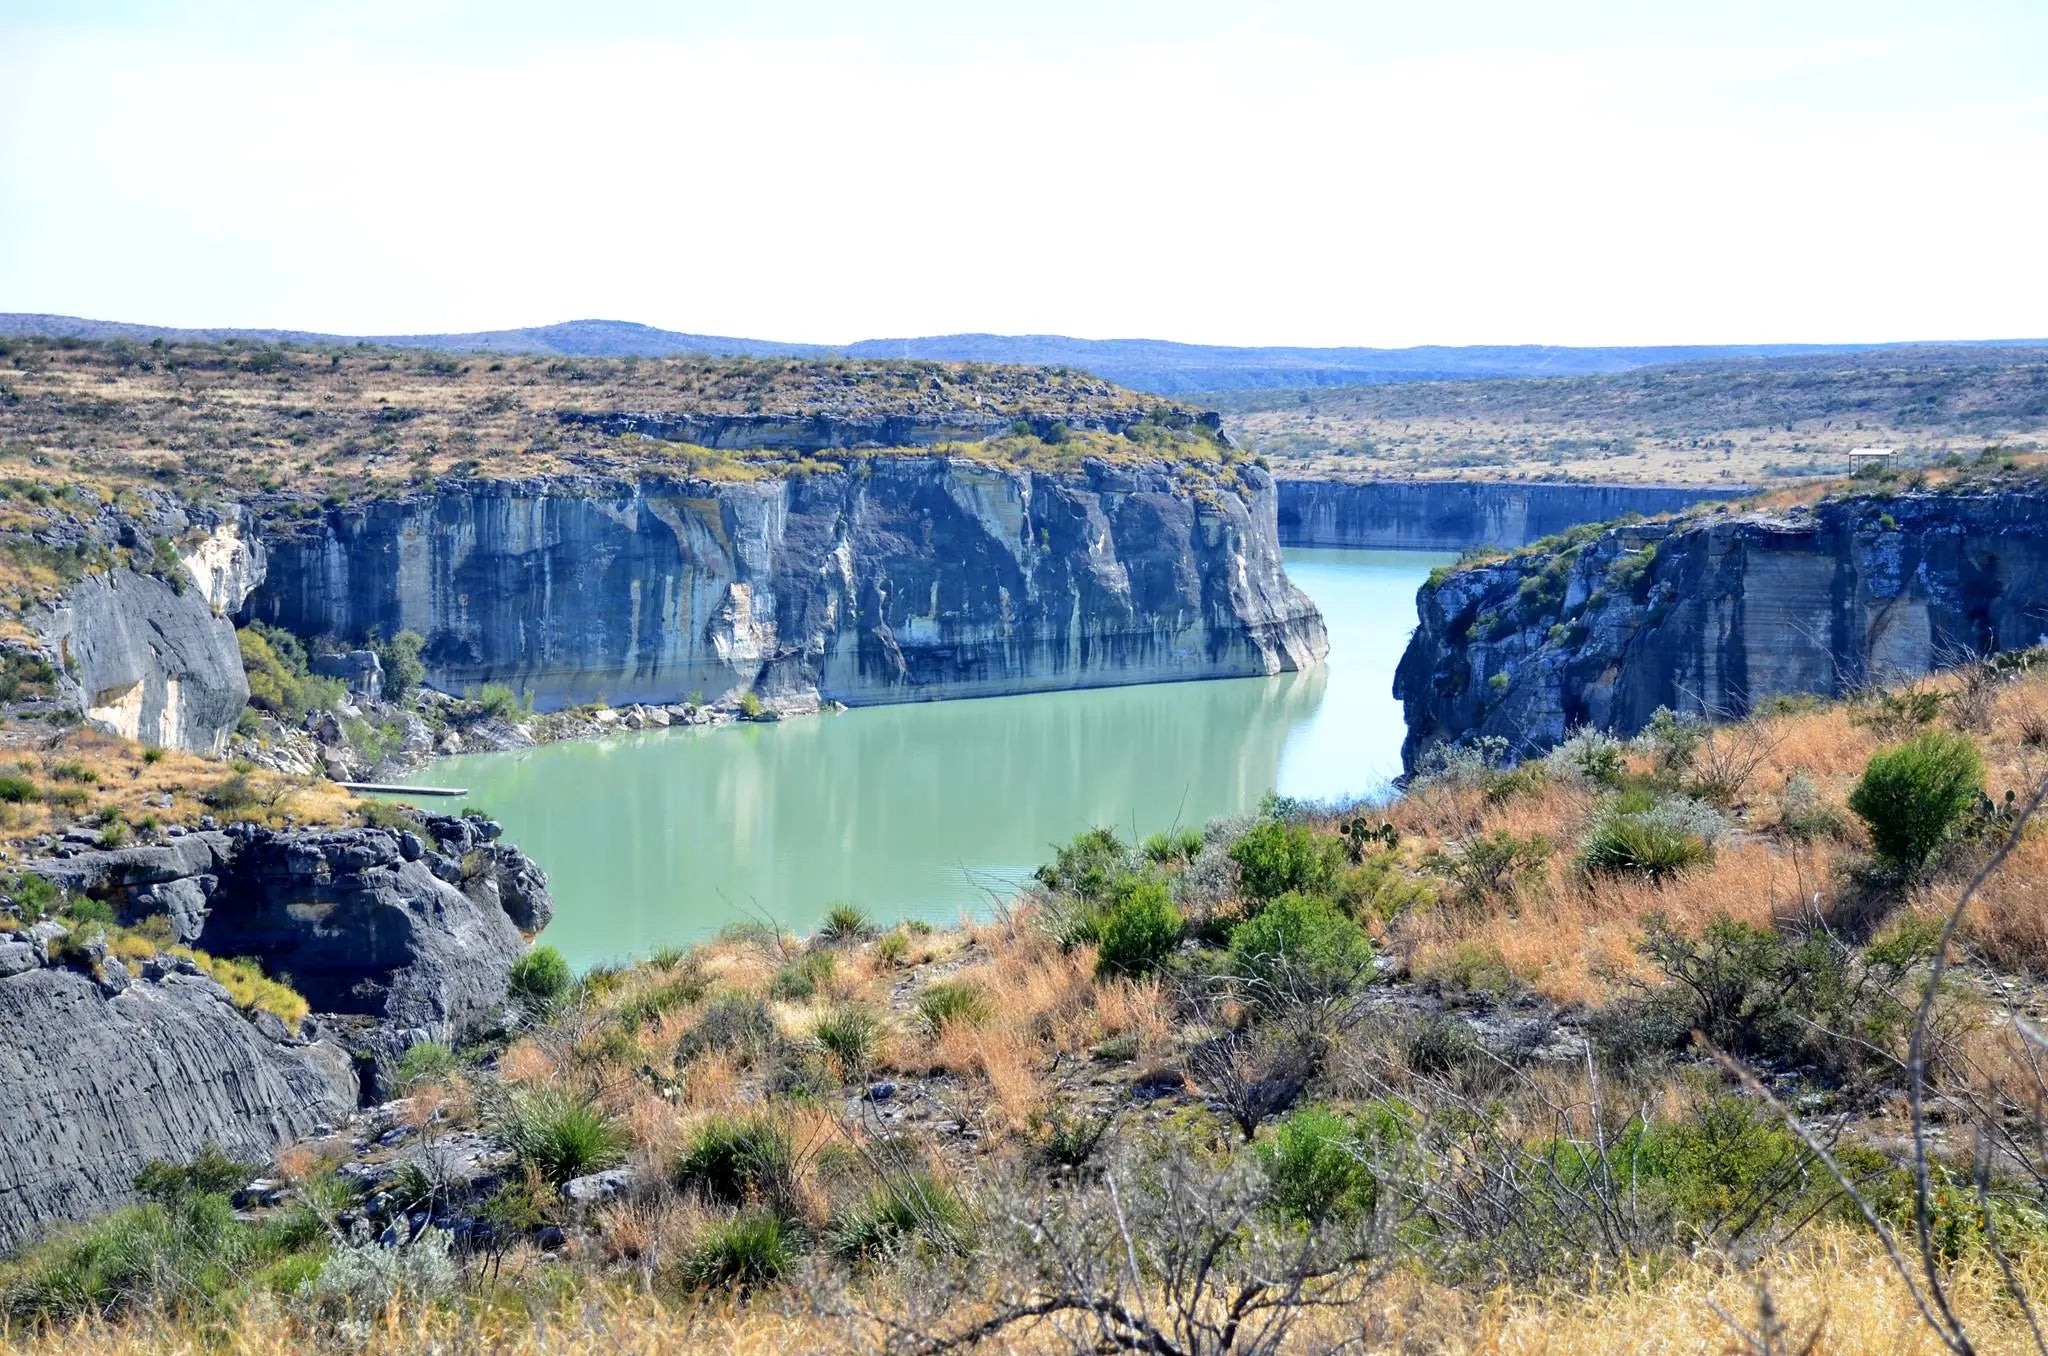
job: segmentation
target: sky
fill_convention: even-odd
[[[499,328],[599,316],[700,333],[818,342],[970,331],[1309,345],[1835,342],[2048,336],[2048,0],[1626,0],[1209,3],[1205,0],[623,2],[0,0],[0,308],[178,325],[240,325],[383,334]]]

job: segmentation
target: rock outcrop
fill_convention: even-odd
[[[0,1251],[33,1238],[49,1221],[84,1218],[133,1198],[134,1174],[153,1159],[184,1161],[210,1142],[239,1157],[264,1161],[282,1145],[309,1136],[319,1124],[338,1124],[355,1108],[357,1093],[351,1058],[333,1044],[304,1040],[243,1014],[218,984],[200,975],[169,970],[129,980],[113,961],[104,981],[69,968],[33,966],[0,977],[0,1126],[5,1126],[6,1148],[0,1155]]]
[[[35,623],[60,675],[63,691],[91,724],[129,739],[215,756],[221,755],[250,695],[232,617],[264,575],[264,551],[240,512],[192,514],[167,497],[127,517],[110,513],[78,531],[152,561],[151,573],[120,565],[78,581],[57,606],[36,614]],[[172,543],[195,538],[182,550]]]
[[[1541,751],[1581,724],[1625,734],[1641,730],[1658,707],[1739,717],[1764,698],[1799,691],[1836,697],[1869,683],[1925,673],[1954,658],[2042,644],[2048,632],[2048,491],[2023,488],[1847,498],[1780,513],[1710,514],[1683,521],[1619,527],[1558,553],[1521,556],[1451,572],[1419,591],[1419,624],[1395,678],[1409,726],[1403,755],[1410,768],[1431,745],[1498,735],[1517,753]]]
[[[544,872],[515,849],[497,841],[498,827],[487,821],[438,816],[425,821],[426,835],[377,829],[271,831],[250,826],[185,835],[162,845],[85,852],[28,865],[67,890],[110,902],[124,921],[168,914],[177,940],[218,956],[259,958],[270,973],[290,975],[293,985],[320,1013],[366,1015],[390,1027],[453,1042],[494,1020],[506,1000],[508,968],[553,915]]]
[[[754,481],[566,477],[450,483],[431,495],[380,501],[268,526],[269,575],[249,601],[248,615],[298,632],[353,641],[410,628],[424,636],[428,682],[449,692],[500,682],[547,709],[593,701],[656,703],[755,692],[766,698],[871,703],[1168,680],[1265,674],[1315,663],[1327,649],[1320,614],[1287,579],[1277,545],[1273,481],[1259,468],[1240,465],[1235,486],[1186,482],[1171,465],[1088,464],[1075,474],[1024,471],[981,459],[878,455],[843,470]]]
[[[1703,501],[1735,497],[1752,492],[1747,486],[1710,487],[1556,484],[1439,480],[1361,482],[1284,478],[1278,482],[1278,530],[1284,546],[1456,550],[1478,547],[1518,548],[1583,524],[1613,521],[1631,514],[1647,516],[1679,512]]]

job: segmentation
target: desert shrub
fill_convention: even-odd
[[[1231,973],[1246,985],[1256,1000],[1269,1003],[1284,994],[1345,991],[1359,984],[1370,973],[1375,951],[1363,928],[1329,900],[1299,893],[1283,895],[1231,931],[1229,947]]]
[[[1488,804],[1497,806],[1506,804],[1518,798],[1539,796],[1552,782],[1547,766],[1540,762],[1531,762],[1493,776],[1486,784],[1485,797]]]
[[[836,1059],[848,1078],[859,1079],[871,1067],[879,1051],[884,1033],[882,1025],[872,1013],[862,1007],[846,1006],[820,1017],[812,1029],[812,1039],[820,1050]]]
[[[134,1188],[147,1199],[166,1204],[192,1194],[231,1195],[260,1174],[261,1164],[234,1158],[209,1140],[188,1160],[182,1163],[165,1160],[155,1160],[145,1165],[133,1179]]]
[[[737,705],[738,712],[742,719],[753,721],[760,718],[765,708],[761,699],[753,690],[747,690],[740,695]]]
[[[201,794],[201,800],[208,808],[229,814],[241,813],[253,808],[261,799],[250,773],[235,770]]]
[[[1171,891],[1165,882],[1146,879],[1129,882],[1110,906],[1103,911],[1095,928],[1098,945],[1097,974],[1140,976],[1155,970],[1179,945],[1186,922],[1171,900]]]
[[[1714,847],[1704,835],[1654,810],[1638,813],[1608,813],[1598,818],[1581,844],[1579,863],[1591,873],[1643,876],[1656,883],[1712,862]]]
[[[1813,778],[1803,771],[1795,773],[1788,779],[1779,796],[1779,829],[1788,836],[1801,841],[1810,841],[1839,837],[1846,826],[1842,814],[1826,801]]]
[[[1429,882],[1415,876],[1393,852],[1366,855],[1359,863],[1342,871],[1329,894],[1356,918],[1387,920],[1434,902],[1437,893]]]
[[[372,647],[377,654],[382,668],[382,696],[386,702],[402,703],[410,699],[424,680],[425,668],[421,658],[425,641],[419,633],[409,630],[400,630],[387,642],[373,642]]]
[[[624,1130],[593,1095],[557,1088],[535,1088],[512,1093],[497,1130],[522,1164],[558,1187],[571,1179],[617,1165],[623,1161],[629,1141]]]
[[[858,941],[873,935],[875,927],[871,918],[861,910],[849,903],[833,904],[827,911],[818,933],[820,938],[829,943],[846,943]]]
[[[834,1252],[848,1259],[875,1257],[912,1247],[943,1254],[963,1252],[972,1240],[972,1217],[963,1199],[948,1183],[922,1170],[892,1172],[862,1197],[846,1205],[831,1219],[826,1237]]]
[[[471,699],[475,713],[481,718],[500,720],[510,720],[525,712],[525,705],[511,688],[502,684],[488,683],[481,686]]]
[[[513,962],[508,976],[510,997],[529,1011],[545,1011],[569,990],[574,977],[566,959],[551,945],[537,944]]]
[[[456,1057],[446,1045],[435,1041],[423,1041],[406,1049],[399,1062],[397,1081],[401,1091],[408,1091],[422,1084],[446,1078],[459,1067]]]
[[[883,935],[876,943],[875,952],[877,959],[889,966],[896,967],[907,964],[909,956],[910,944],[908,935],[899,929]]]
[[[1625,744],[1602,731],[1591,727],[1582,727],[1546,754],[1545,765],[1551,776],[1561,779],[1574,779],[1596,785],[1610,787],[1619,785],[1626,767],[1627,749]]]
[[[1516,978],[1496,950],[1486,944],[1474,941],[1459,942],[1432,964],[1417,969],[1415,977],[1452,991],[1502,996],[1509,994],[1517,987]]]
[[[20,871],[0,877],[0,888],[25,922],[32,923],[40,921],[58,908],[64,897],[62,889],[46,877],[34,872]]]
[[[1327,893],[1335,881],[1346,852],[1342,841],[1320,834],[1306,824],[1289,824],[1276,819],[1265,819],[1256,824],[1230,848],[1230,858],[1237,864],[1244,895],[1254,900],[1269,900],[1290,892]]]
[[[1112,829],[1101,827],[1081,832],[1067,844],[1056,848],[1054,861],[1040,866],[1034,874],[1039,883],[1050,891],[1075,895],[1084,900],[1098,900],[1106,895],[1112,882],[1137,869],[1133,854]]]
[[[758,997],[729,993],[712,999],[694,1027],[679,1040],[676,1061],[681,1066],[704,1054],[715,1053],[726,1056],[741,1068],[755,1068],[767,1062],[782,1048],[781,1032],[767,1004]]]
[[[990,1018],[990,1007],[986,997],[978,987],[968,981],[956,980],[942,980],[931,983],[918,995],[917,1006],[920,1016],[935,1034],[950,1023],[979,1024]]]
[[[1813,1009],[1819,988],[1832,985],[1840,970],[1839,959],[1818,933],[1791,942],[1773,931],[1723,916],[1711,921],[1696,938],[1681,933],[1660,915],[1649,918],[1640,952],[1677,987],[1672,996],[1679,1004],[1687,1026],[1698,1030],[1717,1047],[1747,1056],[1763,1053],[1797,1039],[1792,1016]]]
[[[1878,854],[1897,869],[1917,869],[1944,843],[1983,793],[1983,762],[1974,743],[1965,735],[1929,731],[1904,744],[1874,755],[1848,800],[1849,808],[1866,823]]]
[[[1659,706],[1638,738],[1641,742],[1656,754],[1660,763],[1667,768],[1677,770],[1689,767],[1697,754],[1703,738],[1703,722],[1696,714],[1677,714],[1668,707]]]
[[[678,1266],[679,1278],[690,1288],[702,1290],[734,1290],[742,1292],[775,1282],[790,1270],[799,1256],[796,1241],[782,1219],[772,1211],[750,1211],[711,1225],[689,1250]]]
[[[237,632],[252,707],[270,713],[289,725],[298,725],[311,713],[340,705],[348,695],[343,682],[310,674],[305,646],[290,633],[255,622]]]
[[[387,1312],[396,1304],[425,1302],[454,1291],[461,1277],[446,1234],[430,1229],[408,1246],[396,1249],[373,1242],[352,1242],[335,1247],[327,1256],[312,1287],[312,1302],[323,1312],[360,1323]]]
[[[1460,898],[1468,904],[1479,905],[1511,902],[1536,882],[1554,850],[1549,840],[1541,835],[1518,836],[1502,829],[1489,834],[1476,836],[1446,852],[1432,854],[1426,864],[1452,882]]]
[[[1377,1186],[1367,1163],[1367,1146],[1352,1125],[1326,1107],[1318,1105],[1301,1108],[1280,1121],[1272,1138],[1257,1145],[1254,1151],[1269,1180],[1272,1202],[1283,1214],[1311,1222],[1363,1214],[1372,1208]]]
[[[15,774],[0,775],[0,802],[11,804],[21,804],[31,802],[37,798],[37,787],[33,780],[27,777]]]
[[[796,1153],[788,1130],[765,1115],[744,1116],[715,1116],[696,1128],[669,1168],[669,1179],[676,1189],[700,1193],[711,1201],[733,1206],[759,1202],[781,1210],[795,1198]]]
[[[691,966],[681,974],[645,989],[619,1005],[613,1012],[618,1028],[629,1035],[636,1034],[645,1026],[659,1020],[662,1016],[700,1000],[706,991],[706,980]]]
[[[1028,1138],[1038,1160],[1047,1166],[1070,1169],[1082,1168],[1089,1163],[1114,1121],[1115,1111],[1096,1114],[1086,1112],[1074,1113],[1056,1105],[1046,1109],[1034,1110],[1029,1117]]]
[[[1206,842],[1201,830],[1189,828],[1174,833],[1160,832],[1148,836],[1142,846],[1142,853],[1148,861],[1158,865],[1192,861],[1202,850]]]
[[[773,996],[784,1000],[808,1001],[831,984],[837,968],[835,955],[828,951],[810,951],[781,966],[771,981],[770,990]]]
[[[1899,738],[1931,723],[1938,718],[1946,699],[1941,692],[1921,689],[1881,692],[1858,701],[1852,719],[1854,723],[1870,727],[1885,738]]]

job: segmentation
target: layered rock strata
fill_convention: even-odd
[[[351,640],[409,629],[424,635],[428,682],[449,692],[503,683],[544,710],[600,700],[615,704],[737,697],[870,703],[1268,673],[1314,664],[1328,648],[1319,612],[1286,577],[1277,543],[1273,481],[1257,467],[1240,466],[1235,486],[1189,483],[1173,466],[1088,464],[1078,473],[1029,472],[978,459],[873,457],[844,470],[748,482],[651,477],[477,481],[277,524],[268,530],[269,571],[246,612],[299,633]]]
[[[1498,735],[1517,753],[1539,752],[1582,724],[1628,735],[1643,728],[1658,707],[1738,718],[1766,697],[1801,692],[1837,697],[1868,684],[1922,674],[1959,658],[2043,644],[2048,632],[2048,491],[2019,488],[1999,491],[1855,497],[1779,513],[1711,514],[1689,520],[1619,527],[1560,552],[1521,556],[1451,572],[1427,584],[1418,595],[1419,624],[1395,677],[1408,720],[1404,756],[1410,768],[1430,746]]]
[[[1747,486],[1710,487],[1555,484],[1436,480],[1358,482],[1284,478],[1278,482],[1278,529],[1283,546],[1450,550],[1478,547],[1518,548],[1583,524],[1613,521],[1631,514],[1649,516],[1679,512],[1703,501],[1735,497],[1752,492]]]

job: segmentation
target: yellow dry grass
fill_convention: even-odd
[[[1305,1317],[1285,1350],[1310,1354],[1349,1338],[1352,1349],[1384,1356],[1690,1356],[1742,1351],[1728,1318],[1754,1328],[1765,1292],[1795,1351],[1811,1335],[1815,1356],[1933,1356],[1943,1350],[1873,1240],[1845,1229],[1826,1229],[1750,1268],[1738,1269],[1708,1254],[1660,1271],[1599,1272],[1543,1288],[1504,1288],[1480,1296],[1448,1291],[1406,1274],[1393,1276],[1359,1303]],[[431,1352],[438,1356],[663,1356],[671,1352],[715,1351],[732,1356],[873,1351],[883,1331],[871,1320],[806,1312],[800,1296],[791,1310],[719,1300],[700,1305],[668,1303],[623,1285],[550,1309],[486,1305],[474,1313],[394,1309],[350,1332],[288,1318],[265,1305],[255,1304],[205,1336],[188,1323],[154,1317],[119,1326],[89,1321],[53,1332],[15,1337],[6,1347],[25,1356],[262,1355],[279,1352]],[[609,1207],[604,1258],[627,1274],[686,1245],[708,1217],[687,1202]],[[2005,1297],[1989,1262],[1967,1262],[1949,1274],[1952,1301],[1984,1356],[2033,1351],[2023,1317]],[[986,1353],[1047,1353],[1073,1350],[1049,1328],[1021,1326],[974,1349]],[[2019,1273],[2036,1294],[2048,1281],[2048,1259],[2032,1253],[2018,1258]],[[957,1306],[949,1320],[964,1326],[988,1311],[980,1303]],[[895,1308],[885,1290],[871,1299],[884,1314]]]
[[[29,778],[42,799],[18,804],[0,804],[0,863],[5,861],[24,839],[111,811],[129,826],[152,820],[161,825],[190,824],[212,812],[202,797],[236,774],[227,764],[180,751],[158,749],[89,729],[75,729],[55,735],[21,723],[6,728],[0,743],[0,773]],[[324,779],[293,777],[259,768],[244,774],[252,802],[233,816],[278,828],[289,818],[303,825],[348,823],[361,803],[353,794]]]

